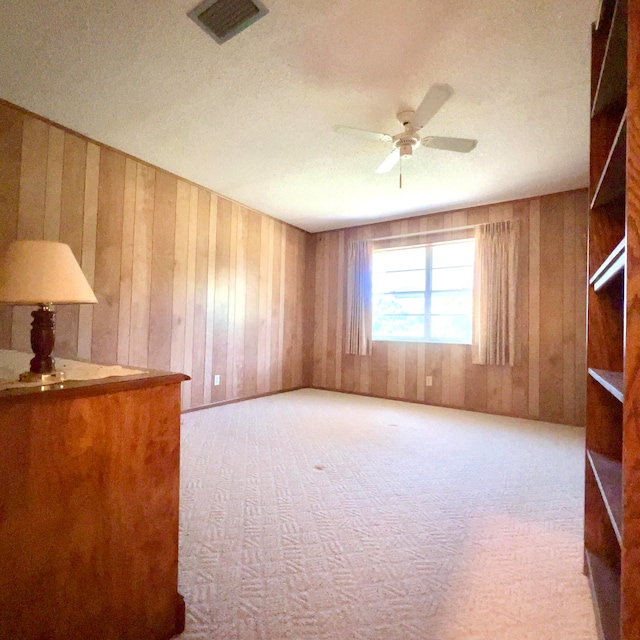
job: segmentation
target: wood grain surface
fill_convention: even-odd
[[[0,101],[1,236],[2,242],[15,237],[67,237],[94,287],[100,304],[61,311],[57,355],[132,366],[165,368],[190,375],[191,381],[183,385],[183,409],[308,385],[573,424],[585,423],[585,353],[586,191],[579,191],[311,235],[109,148],[89,141]],[[370,358],[343,354],[345,256],[349,240],[424,230],[444,230],[440,239],[452,239],[446,228],[510,218],[521,220],[518,311],[518,365],[508,368],[472,365],[469,346],[377,343]],[[30,308],[0,311],[0,347],[29,350]],[[423,384],[427,375],[433,376],[433,387]]]
[[[182,598],[178,595],[178,520],[180,420],[180,378],[166,377],[128,383],[106,383],[18,396],[4,393],[0,401],[0,515],[0,638],[79,640],[98,636],[104,639],[163,640],[180,631]]]
[[[640,309],[640,2],[633,0],[629,2],[628,27],[628,71],[627,126],[626,227],[627,249],[625,343],[625,389],[623,443],[623,508],[624,512],[621,589],[622,613],[622,638],[640,638],[640,598],[638,594],[638,579],[640,571],[640,436],[638,427],[640,420]]]
[[[191,381],[183,384],[183,409],[303,386],[303,353],[306,232],[241,206],[167,172],[86,139],[0,101],[0,250],[15,238],[60,240],[69,244],[98,296],[99,305],[68,305],[58,307],[56,356],[171,370],[189,374]],[[30,307],[0,307],[0,347],[29,351]],[[220,375],[220,386],[214,386],[215,375]]]
[[[585,414],[586,347],[585,342],[587,199],[586,189],[501,204],[316,234],[310,237],[307,255],[316,264],[306,266],[315,279],[309,289],[315,298],[313,357],[312,384],[316,387],[570,424],[584,425]],[[346,307],[345,288],[334,284],[345,282],[345,251],[349,241],[426,230],[443,229],[443,235],[429,236],[432,241],[454,239],[446,228],[514,218],[521,222],[517,309],[518,363],[513,367],[472,365],[470,346],[413,343],[375,342],[372,357],[344,355],[340,344]],[[433,376],[433,386],[425,386],[425,376]]]

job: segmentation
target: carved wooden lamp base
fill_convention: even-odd
[[[55,370],[55,360],[52,354],[55,341],[55,311],[45,304],[40,304],[38,309],[32,312],[31,346],[35,357],[30,361],[30,371],[22,373],[19,378],[21,382],[38,382],[43,385],[58,383],[65,379],[64,372]]]

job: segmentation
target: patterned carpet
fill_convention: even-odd
[[[582,574],[583,429],[313,390],[303,390],[186,414],[183,418],[180,589],[187,603],[187,627],[180,640],[204,639],[227,640],[593,640],[597,638],[587,579]]]

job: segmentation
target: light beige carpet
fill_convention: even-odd
[[[183,418],[180,589],[187,603],[187,627],[181,639],[404,640],[596,640],[596,631],[587,580],[582,573],[583,429],[313,390],[303,390],[187,414]]]

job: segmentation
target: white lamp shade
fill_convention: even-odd
[[[27,305],[48,304],[97,303],[97,300],[70,247],[64,243],[45,241],[19,240],[11,243],[7,251],[0,261],[0,303]]]

